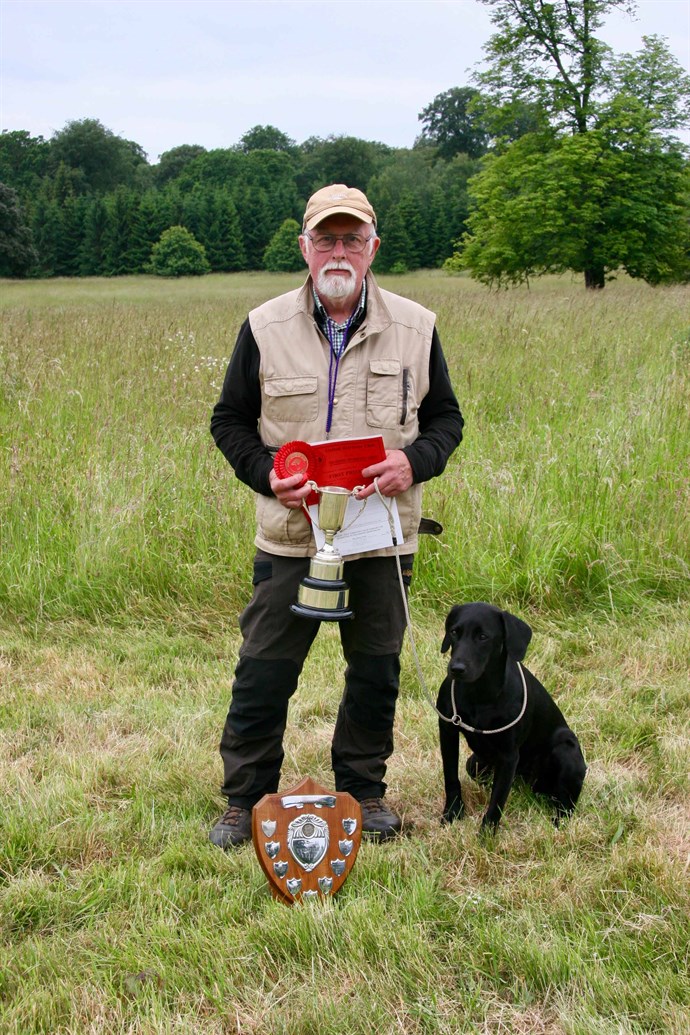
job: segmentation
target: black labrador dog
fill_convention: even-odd
[[[556,806],[555,823],[573,811],[585,778],[586,766],[578,739],[568,726],[559,708],[537,678],[521,665],[533,633],[523,620],[486,602],[453,606],[447,617],[442,652],[452,649],[447,675],[440,688],[437,703],[446,801],[441,822],[451,822],[463,816],[464,808],[459,777],[459,737],[461,729],[472,752],[465,766],[470,777],[481,782],[494,778],[489,803],[481,825],[496,830],[516,774],[524,778],[534,791],[548,796]]]

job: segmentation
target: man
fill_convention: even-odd
[[[413,302],[379,288],[369,269],[379,246],[374,209],[361,191],[338,184],[318,190],[308,201],[299,243],[310,274],[302,288],[278,297],[253,310],[241,328],[211,424],[213,437],[240,479],[257,492],[257,527],[252,599],[240,617],[242,639],[232,697],[220,747],[228,809],[209,834],[211,842],[225,849],[251,839],[251,808],[264,794],[278,791],[288,703],[320,623],[289,612],[315,547],[301,504],[309,491],[298,474],[281,480],[273,469],[273,457],[281,445],[293,440],[313,441],[383,435],[387,459],[363,470],[364,478],[377,478],[380,493],[397,499],[404,539],[402,563],[409,584],[421,512],[421,483],[441,473],[462,436],[463,421],[450,382],[432,313]],[[349,586],[354,618],[340,623],[341,641],[346,662],[345,687],[337,718],[331,750],[336,789],[351,793],[361,804],[363,831],[383,841],[401,831],[401,819],[384,803],[386,763],[393,749],[393,729],[405,619],[393,547],[346,558],[344,577]],[[363,499],[375,491],[372,484],[359,495]]]

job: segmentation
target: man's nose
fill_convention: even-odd
[[[346,256],[346,251],[343,240],[337,237],[333,252],[334,256],[338,258],[342,258]]]

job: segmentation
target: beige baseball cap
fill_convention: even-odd
[[[334,184],[323,188],[314,193],[308,201],[303,220],[303,231],[311,230],[323,220],[332,215],[343,214],[354,216],[364,222],[371,223],[376,227],[376,216],[373,208],[364,193],[355,188],[351,188],[343,184]]]

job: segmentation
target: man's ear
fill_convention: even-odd
[[[450,611],[447,616],[445,626],[446,631],[441,646],[441,652],[444,653],[451,647],[451,630],[456,622],[462,609],[462,605],[455,605]]]
[[[505,645],[508,656],[515,661],[523,661],[532,636],[532,630],[526,622],[506,611],[501,612],[504,625],[505,635]]]

